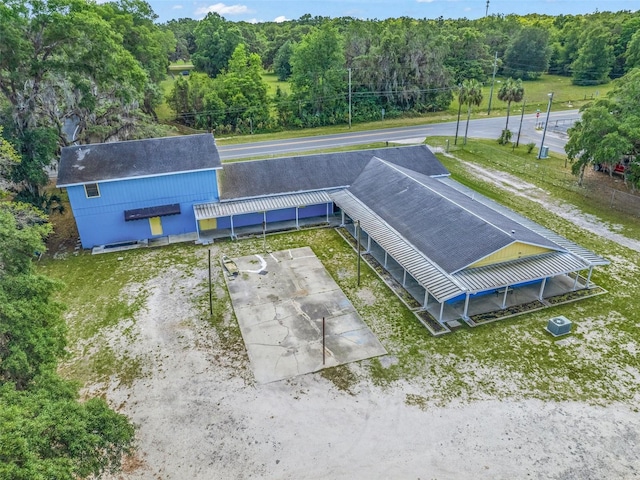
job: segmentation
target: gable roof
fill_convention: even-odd
[[[433,178],[391,164],[374,157],[347,190],[357,198],[428,258],[449,274],[457,272],[515,242],[520,242],[539,246],[556,251],[565,251],[562,247],[550,240],[453,188]]]
[[[60,159],[57,186],[62,187],[74,185],[156,176],[205,170],[221,169],[220,157],[213,137],[210,133],[184,136],[157,138],[129,141],[82,145],[63,148]]]
[[[230,163],[225,165],[219,176],[220,197],[222,201],[227,200],[325,189],[348,186],[358,177],[372,157],[377,156],[383,158],[390,163],[401,166],[428,176],[440,176],[450,174],[425,144],[420,146],[398,147],[342,152]]]

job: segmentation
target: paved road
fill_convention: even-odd
[[[380,142],[399,142],[420,139],[430,136],[455,136],[456,122],[442,123],[419,126],[395,128],[282,140],[250,143],[224,146],[219,144],[218,148],[222,161],[259,156],[284,156],[300,152]],[[578,110],[551,112],[545,143],[552,151],[563,153],[567,138],[565,134],[566,130],[579,116]],[[472,120],[469,124],[469,137],[497,139],[506,122],[505,116],[492,118]],[[542,131],[535,128],[537,123],[545,119],[544,111],[537,120],[535,114],[526,114],[523,119],[520,143],[525,144],[533,141],[539,148],[542,137]],[[520,115],[511,115],[509,122],[509,126],[513,133],[513,141],[517,137],[520,121]],[[466,122],[461,118],[459,129],[459,142],[463,135]]]

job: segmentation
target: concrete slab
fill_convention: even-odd
[[[261,384],[268,383],[320,370],[325,368],[387,354],[385,349],[363,321],[353,306],[309,247],[249,256],[234,259],[240,271],[234,279],[227,278],[227,283],[235,312],[248,353],[256,381]],[[322,356],[322,321],[325,317],[325,365]]]

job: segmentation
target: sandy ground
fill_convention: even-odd
[[[435,387],[428,378],[420,382],[394,384],[393,388],[380,388],[363,379],[350,391],[343,391],[317,373],[264,385],[254,382],[245,352],[228,353],[217,333],[199,316],[192,301],[185,301],[185,296],[201,296],[206,272],[183,276],[177,268],[136,287],[149,290],[148,302],[133,324],[128,323],[130,341],[119,328],[110,333],[111,344],[147,359],[143,377],[128,387],[112,383],[87,388],[106,392],[108,400],[137,424],[138,454],[126,462],[124,473],[110,478],[133,479],[469,479],[640,479],[640,415],[633,403],[596,406],[574,402],[510,401],[488,400],[437,405],[426,400]],[[501,186],[540,202],[543,206],[584,227],[638,250],[638,242],[626,239],[588,218],[547,200],[537,188],[500,173],[486,170],[477,171]],[[364,366],[353,363],[350,368],[357,374]]]
[[[623,479],[640,477],[640,415],[626,403],[601,407],[572,402],[510,401],[490,400],[437,406],[426,402],[413,402],[411,398],[428,398],[435,387],[427,380],[397,385],[384,389],[363,380],[349,392],[341,391],[317,373],[259,386],[253,379],[245,353],[228,354],[217,335],[201,318],[185,296],[202,294],[205,271],[191,277],[172,269],[143,285],[150,292],[146,306],[132,326],[129,322],[121,328],[133,329],[130,342],[117,329],[112,332],[111,344],[147,359],[144,375],[129,387],[114,384],[105,385],[108,399],[137,424],[138,455],[128,461],[120,479],[479,479]],[[352,363],[351,369],[357,374],[363,365]]]

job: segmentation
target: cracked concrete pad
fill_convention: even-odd
[[[248,353],[254,375],[258,383],[264,384],[320,370],[325,368],[387,354],[385,349],[363,321],[351,303],[328,273],[309,247],[249,256],[234,259],[240,271],[238,276],[227,281],[234,309]],[[322,343],[322,321],[325,317],[325,362],[323,366]]]

